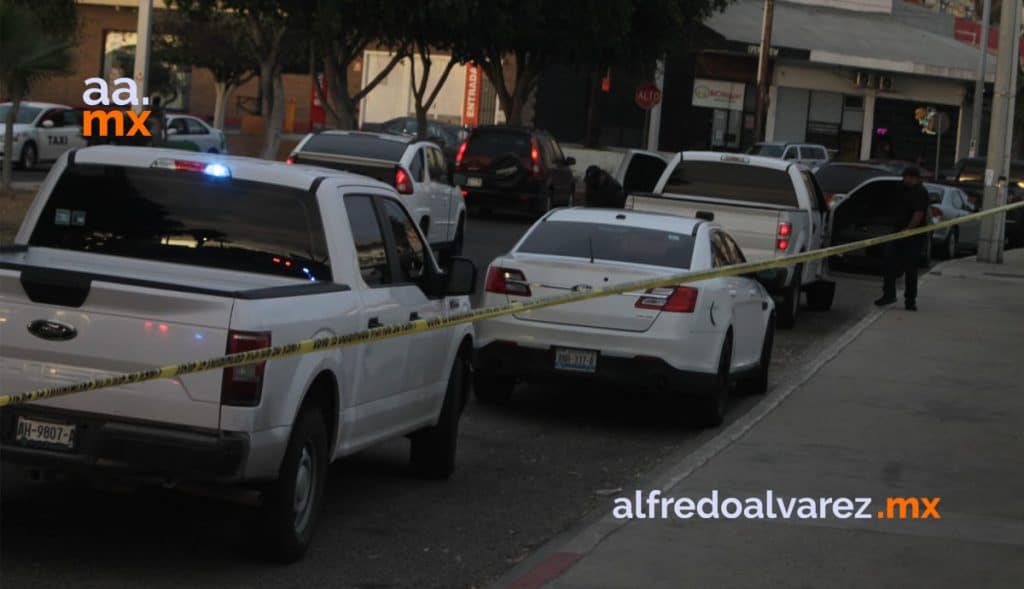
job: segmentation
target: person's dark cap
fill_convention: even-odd
[[[921,178],[921,173],[918,167],[910,166],[903,169],[902,174],[903,177]]]

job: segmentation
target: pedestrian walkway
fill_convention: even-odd
[[[668,475],[662,495],[698,499],[717,491],[720,498],[779,497],[871,497],[873,519],[677,519],[669,509],[669,518],[617,520],[608,515],[562,542],[544,548],[535,563],[502,586],[570,589],[689,587],[1024,587],[1024,251],[1008,251],[1004,265],[978,264],[973,257],[944,264],[922,279],[918,313],[906,312],[899,304],[871,315],[807,381],[764,401],[771,411],[751,411]],[[890,496],[937,498],[939,519],[876,519]]]

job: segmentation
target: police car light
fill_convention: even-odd
[[[231,174],[230,169],[225,165],[218,163],[211,163],[209,164],[199,161],[177,160],[168,158],[161,158],[154,161],[151,165],[152,168],[201,173],[218,178],[230,178]]]

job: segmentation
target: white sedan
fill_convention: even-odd
[[[466,205],[460,188],[456,186],[441,149],[437,144],[429,141],[417,141],[412,137],[369,132],[331,130],[309,134],[298,143],[286,160],[288,164],[303,164],[347,171],[373,178],[394,186],[434,250],[447,255],[459,255],[463,248],[466,220]]]
[[[13,127],[13,161],[24,169],[33,169],[43,162],[54,162],[68,149],[86,146],[86,140],[82,137],[81,112],[66,105],[37,102],[21,102]],[[12,104],[3,102],[0,106],[0,157],[3,153],[3,139],[7,130],[3,123]]]
[[[224,133],[195,116],[180,114],[166,114],[166,123],[168,138],[172,140],[192,142],[203,152],[218,154],[228,154]]]
[[[697,422],[716,426],[723,420],[729,391],[736,385],[745,392],[766,392],[776,313],[771,296],[756,280],[737,276],[711,279],[683,285],[614,295],[479,322],[475,390],[481,402],[502,402],[509,398],[517,381],[565,377],[611,381],[634,390],[661,391],[694,399]],[[740,263],[745,260],[735,241],[715,223],[692,218],[610,209],[556,209],[538,221],[509,253],[494,260],[487,271],[484,307],[587,290],[664,275],[672,275]]]

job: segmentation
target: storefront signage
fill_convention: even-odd
[[[692,106],[739,111],[743,110],[745,90],[745,85],[741,83],[696,78],[694,82],[692,101]]]

